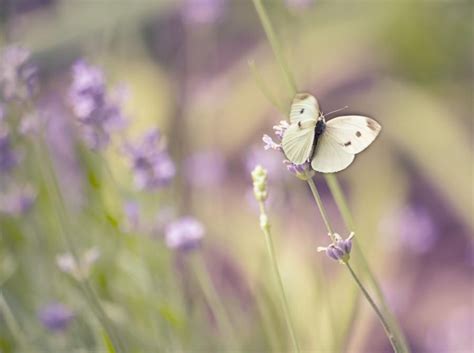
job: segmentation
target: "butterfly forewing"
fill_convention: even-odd
[[[362,151],[370,145],[375,139],[381,130],[381,126],[374,120],[363,116],[342,116],[330,120],[327,122],[324,134],[328,135],[340,145],[343,150],[351,154],[356,154]]]
[[[332,173],[340,171],[348,167],[354,159],[354,155],[346,152],[330,134],[323,133],[319,139],[316,146],[314,157],[311,162],[311,167],[316,171],[324,173]]]
[[[298,123],[299,121],[311,119],[317,119],[319,112],[319,107],[316,99],[312,95],[305,93],[300,93],[295,95],[290,110],[290,123]]]
[[[314,132],[315,120],[314,123],[309,126],[302,128],[297,124],[293,124],[289,126],[283,135],[281,146],[285,155],[289,161],[295,164],[302,164],[306,162],[310,157],[312,151],[314,139]],[[306,123],[311,121],[305,121]]]

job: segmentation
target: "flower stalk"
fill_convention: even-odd
[[[278,289],[279,290],[283,308],[284,315],[294,348],[297,353],[301,352],[296,335],[292,320],[287,298],[276,258],[275,251],[271,234],[271,228],[268,217],[266,213],[265,202],[268,196],[267,187],[267,171],[260,166],[257,166],[252,173],[255,197],[259,205],[260,213],[260,227],[265,236],[266,245],[270,258],[272,268],[277,281]]]
[[[384,314],[378,308],[350,266],[345,262],[351,274],[366,298],[374,309],[382,324],[395,352],[401,352],[410,353],[409,348],[396,320],[390,312],[381,288],[361,250],[356,243],[356,247],[363,266],[382,306]],[[279,65],[290,93],[293,97],[297,92],[297,87],[294,78],[288,65],[282,53],[281,47],[277,38],[275,32],[261,0],[253,0],[254,5],[259,18],[275,57]],[[325,179],[328,185],[346,226],[350,230],[354,229],[354,225],[353,218],[344,195],[334,174],[325,174]],[[335,242],[331,225],[328,218],[317,189],[312,178],[307,178],[307,181],[332,241]],[[384,315],[388,318],[391,320],[385,320]]]

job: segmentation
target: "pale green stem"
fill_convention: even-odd
[[[267,250],[269,254],[272,268],[277,281],[278,288],[282,304],[284,315],[294,348],[297,353],[301,352],[296,335],[289,307],[288,302],[283,283],[276,258],[275,251],[269,226],[262,226],[261,228],[265,236]],[[260,212],[261,216],[267,217],[263,201],[259,201]]]
[[[232,321],[224,304],[221,297],[218,292],[208,270],[201,253],[199,253],[194,256],[193,260],[194,264],[193,269],[206,298],[206,300],[212,311],[220,328],[227,339],[229,339],[232,345],[231,350],[238,350],[237,343],[235,339],[235,331],[232,325]]]
[[[383,315],[367,291],[354,272],[347,260],[344,263],[350,272],[353,278],[376,313],[381,322],[385,332],[393,348],[395,353],[400,353],[403,351],[399,348],[401,347],[388,324]],[[308,182],[325,224],[328,232],[334,242],[335,241],[334,237],[332,233],[332,228],[329,222],[326,211],[319,196],[319,194],[312,178],[308,178]]]
[[[253,0],[256,10],[277,61],[282,71],[288,85],[289,91],[293,97],[297,90],[295,81],[290,69],[284,57],[278,40],[272,25],[260,0]],[[397,335],[396,339],[404,344],[402,345],[404,352],[409,352],[408,346],[395,318],[391,315],[384,296],[381,290],[377,280],[370,269],[368,263],[356,243],[356,249],[359,253],[365,268],[369,275],[369,279],[376,291],[377,296],[382,304],[385,313],[391,319],[390,323]],[[333,186],[331,192],[336,201],[340,212],[345,222],[347,227],[353,230],[353,223],[351,214],[344,196],[340,188],[334,175],[328,175],[326,178],[327,183],[332,182]],[[330,231],[331,227],[327,229]]]
[[[262,4],[262,0],[253,0],[254,5],[259,18],[270,44],[277,61],[284,74],[286,82],[290,91],[291,91],[293,96],[296,92],[296,84],[292,74],[282,54],[281,56],[280,54],[282,51],[280,44],[276,36],[271,23],[267,14]]]
[[[257,69],[254,61],[249,61],[248,63],[257,85],[263,94],[273,105],[275,107],[283,114],[286,114],[285,108],[278,102],[270,91],[268,87],[265,83]]]
[[[398,343],[396,338],[392,332],[388,324],[383,315],[359,279],[348,262],[346,260],[345,264],[352,276],[367,300],[377,315],[393,348],[394,352],[402,352],[401,348]]]
[[[80,260],[73,241],[66,223],[69,219],[67,215],[66,206],[55,174],[53,165],[48,153],[47,148],[42,136],[39,137],[38,145],[41,149],[42,153],[38,154],[39,166],[50,194],[53,195],[58,205],[56,209],[58,212],[58,223],[59,223],[69,251],[78,265]],[[120,352],[125,352],[124,347],[119,337],[116,333],[110,321],[102,307],[98,298],[88,283],[79,281],[79,285],[84,293],[88,303],[91,307],[107,333],[113,342],[115,348]]]
[[[358,253],[359,264],[362,266],[364,271],[367,275],[369,281],[381,305],[382,310],[387,318],[389,325],[393,330],[403,352],[409,353],[410,351],[409,347],[398,323],[388,306],[381,288],[360,246],[356,240],[354,243],[356,252]],[[343,194],[342,189],[335,175],[333,174],[326,174],[325,178],[347,229],[351,231],[355,230],[355,225],[347,201]]]
[[[22,331],[10,307],[4,297],[2,292],[0,292],[0,313],[3,313],[3,317],[11,333],[19,345],[24,348],[28,347],[28,342],[25,335]]]

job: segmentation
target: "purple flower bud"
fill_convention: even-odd
[[[116,97],[108,94],[103,73],[96,67],[89,65],[81,59],[72,66],[72,82],[69,91],[69,99],[73,112],[81,126],[86,144],[91,148],[97,150],[105,148],[108,144],[110,140],[110,134],[114,131],[123,128],[125,124],[125,119],[122,114],[120,107],[122,103],[121,97]]]
[[[345,262],[349,260],[352,247],[352,239],[355,233],[351,232],[347,239],[343,239],[336,233],[333,234],[332,237],[335,241],[326,247],[318,247],[318,252],[325,251],[326,255],[331,258],[338,261]]]
[[[198,247],[205,232],[203,225],[198,221],[192,217],[187,216],[168,224],[165,230],[165,240],[166,244],[169,248],[187,252]]]
[[[35,67],[29,63],[30,53],[26,49],[12,45],[3,49],[0,58],[0,92],[6,100],[21,99],[21,100],[30,98],[33,94],[37,86],[37,71]]]
[[[347,240],[342,240],[340,243],[340,245],[345,253],[348,254],[350,254],[352,247],[352,239],[345,239]]]
[[[54,332],[61,332],[67,329],[74,316],[73,312],[68,308],[64,305],[59,303],[52,303],[44,307],[40,310],[38,315],[41,322],[45,328]]]
[[[167,152],[158,130],[153,130],[144,135],[141,141],[134,145],[127,145],[125,151],[130,156],[134,177],[135,183],[138,189],[156,189],[168,185],[177,172],[174,164]]]
[[[277,125],[273,126],[273,129],[276,136],[281,140],[283,137],[283,135],[287,128],[290,126],[288,122],[284,120],[283,120]]]

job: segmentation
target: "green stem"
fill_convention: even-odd
[[[275,276],[277,281],[278,288],[282,302],[283,310],[288,329],[290,333],[291,339],[296,352],[299,353],[301,352],[296,335],[294,327],[292,320],[287,298],[276,258],[275,251],[269,226],[262,226],[261,228],[265,236],[267,250],[270,256],[271,265]],[[263,201],[259,201],[260,212],[261,216],[267,218],[265,208]]]
[[[384,316],[371,297],[353,270],[349,263],[350,262],[345,262],[345,264],[352,276],[367,300],[377,315],[393,348],[394,352],[398,353],[402,352],[400,347],[396,338],[392,332],[389,325],[385,319]]]
[[[313,179],[307,174],[307,182],[310,188],[317,205],[328,232],[329,236],[333,242],[335,240],[333,236],[333,229],[330,223],[328,218],[327,213],[320,197],[320,196]]]
[[[25,335],[22,331],[10,307],[4,297],[2,292],[0,292],[0,313],[3,313],[3,317],[10,331],[14,338],[18,343],[18,344],[24,348],[28,347],[28,342]]]
[[[275,57],[284,75],[289,90],[293,96],[296,92],[296,83],[289,67],[286,61],[282,54],[281,56],[282,50],[280,44],[273,29],[272,25],[261,0],[253,0],[253,2],[263,28],[270,44]]]
[[[48,150],[45,142],[43,136],[40,136],[38,142],[40,151],[36,151],[40,169],[49,192],[54,198],[58,206],[56,207],[59,225],[63,234],[69,251],[78,265],[81,262],[72,238],[69,232],[69,219],[66,207],[54,169],[52,162],[49,156]],[[78,282],[88,303],[109,336],[113,340],[114,348],[121,352],[125,352],[123,345],[112,327],[110,320],[105,313],[96,295],[87,282]],[[41,158],[42,154],[45,157]]]
[[[367,260],[358,242],[354,241],[354,247],[358,255],[359,263],[362,267],[381,305],[383,311],[389,323],[393,330],[403,352],[409,353],[410,351],[409,347],[398,323],[388,306],[380,285]],[[333,174],[325,174],[325,178],[347,229],[350,231],[355,229],[355,225],[346,199],[343,194],[342,189],[335,175]]]
[[[193,269],[206,298],[206,300],[216,318],[219,327],[223,332],[224,335],[230,340],[233,345],[232,350],[238,350],[237,343],[235,339],[235,330],[233,329],[232,322],[220,295],[217,290],[211,277],[201,253],[198,253],[194,258],[194,264]]]

